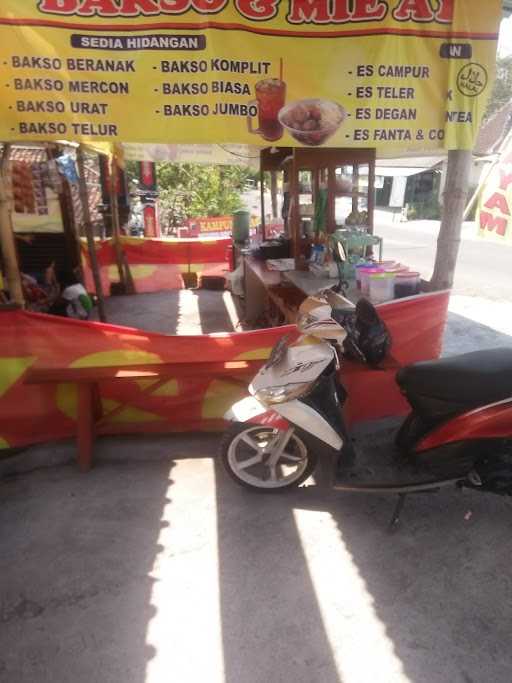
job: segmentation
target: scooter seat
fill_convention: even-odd
[[[447,408],[443,412],[451,412],[448,407],[474,407],[499,401],[512,397],[512,348],[499,348],[468,353],[433,361],[419,362],[402,368],[397,374],[396,379],[402,391],[415,408],[420,401],[424,412],[429,412],[423,399],[432,399],[431,407],[435,407],[434,413],[438,413],[442,403]]]

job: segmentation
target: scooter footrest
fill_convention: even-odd
[[[392,440],[376,442],[372,439],[364,440],[353,443],[357,454],[354,464],[345,466],[342,460],[337,466],[334,477],[334,488],[344,490],[392,491],[403,492],[434,488],[450,481],[441,480],[433,474],[417,467],[397,451]]]

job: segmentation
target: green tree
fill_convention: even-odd
[[[496,64],[496,78],[493,89],[490,96],[484,119],[487,120],[512,99],[512,55],[504,57],[498,57]]]
[[[171,229],[182,224],[189,217],[228,215],[243,206],[241,196],[249,179],[254,179],[254,172],[249,168],[234,166],[208,166],[192,164],[179,164],[171,162],[157,163],[157,173],[160,196],[160,213],[163,226]]]

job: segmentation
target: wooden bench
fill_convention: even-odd
[[[106,367],[66,368],[54,368],[36,367],[27,371],[25,384],[49,384],[72,383],[76,385],[78,394],[77,429],[78,464],[81,471],[85,472],[89,470],[92,464],[92,455],[97,424],[102,420],[103,415],[100,398],[99,383],[103,381],[156,380],[150,387],[154,391],[170,379],[206,377],[212,380],[219,379],[229,379],[246,385],[262,364],[262,360],[245,361],[178,363],[152,364]],[[108,415],[123,409],[123,405]]]

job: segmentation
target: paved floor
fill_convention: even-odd
[[[475,222],[464,222],[461,232],[461,240],[454,280],[454,293],[462,295],[480,297],[490,300],[505,302],[510,302],[512,287],[510,272],[511,243],[506,241],[492,241],[478,237]],[[394,221],[391,213],[377,209],[375,217],[375,232],[384,238],[384,258],[392,258],[420,271],[424,279],[430,279],[434,266],[440,222],[427,220],[403,222]]]
[[[173,290],[162,292],[129,296],[110,297],[106,302],[108,322],[168,334],[208,334],[226,331],[230,332],[244,329],[242,305],[239,299],[228,292],[201,290]],[[451,296],[450,307],[444,340],[444,356],[485,348],[492,348],[512,345],[512,319],[510,303],[463,295],[455,294]]]
[[[405,683],[509,683],[511,678],[510,607],[512,596],[512,507],[510,501],[481,494],[448,490],[438,494],[412,497],[405,508],[401,530],[391,537],[386,530],[394,501],[387,497],[339,494],[312,485],[288,495],[264,496],[241,490],[225,476],[214,456],[218,437],[207,436],[100,440],[98,464],[89,475],[79,475],[73,464],[43,469],[5,480],[0,485],[0,588],[0,681],[7,683],[198,683]],[[62,444],[48,447],[73,457],[72,445]]]
[[[509,500],[468,492],[445,491],[431,496],[415,496],[407,503],[400,532],[390,537],[386,530],[395,500],[379,496],[337,494],[316,484],[286,495],[260,496],[238,488],[223,473],[216,458],[218,435],[102,439],[97,444],[97,465],[89,475],[78,475],[74,465],[74,445],[67,443],[38,446],[16,458],[16,469],[27,472],[0,480],[0,683],[17,683],[323,683],[510,683],[512,663],[509,641],[512,588],[512,504]],[[237,314],[228,293],[183,291],[160,294],[160,308],[149,306],[147,295],[109,300],[111,321],[169,333],[207,333],[238,328]],[[447,329],[446,353],[511,342],[511,333],[500,312],[483,302],[479,309],[459,295]]]
[[[464,223],[455,277],[454,288],[450,302],[450,309],[444,342],[444,354],[450,355],[482,348],[491,348],[512,345],[512,280],[510,272],[510,260],[512,248],[509,244],[483,240],[477,236],[475,223]],[[403,223],[395,221],[389,212],[376,210],[376,233],[384,237],[384,254],[386,258],[396,259],[421,272],[425,279],[430,279],[434,264],[439,226],[439,221],[415,221]]]
[[[220,332],[242,330],[237,299],[232,297],[230,292],[198,289],[193,291],[184,289],[138,294],[134,296],[115,296],[106,299],[107,322],[167,334],[208,334]],[[97,319],[96,309],[93,316]]]

